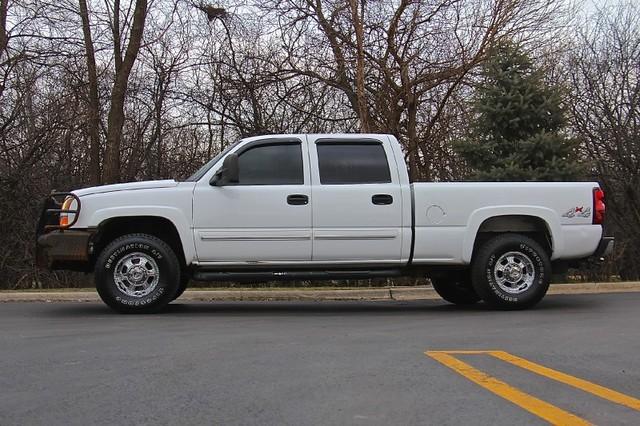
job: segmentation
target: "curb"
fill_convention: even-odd
[[[440,298],[431,286],[422,287],[397,287],[342,289],[329,288],[325,289],[274,289],[270,290],[248,289],[227,290],[229,289],[188,290],[178,299],[183,302],[194,301],[304,301],[340,300],[393,301],[428,300]],[[20,291],[0,291],[0,302],[101,302],[97,292],[82,290],[80,291],[44,291],[40,292]],[[548,295],[569,294],[592,294],[609,293],[640,292],[640,282],[621,282],[613,283],[551,284]]]

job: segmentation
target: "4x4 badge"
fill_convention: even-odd
[[[571,218],[578,217],[587,218],[591,216],[591,207],[585,207],[581,206],[579,207],[575,207],[570,209],[565,213],[561,216],[564,217]]]

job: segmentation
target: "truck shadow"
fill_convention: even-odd
[[[493,309],[483,303],[466,306],[458,306],[439,300],[395,301],[236,301],[218,301],[196,302],[177,300],[160,312],[148,315],[119,315],[104,305],[96,303],[77,303],[49,305],[48,313],[60,317],[81,317],[111,315],[131,318],[140,316],[147,317],[161,316],[165,317],[204,316],[249,315],[253,314],[266,315],[310,315],[314,314],[333,315],[367,315],[371,314],[382,315],[427,315],[431,314],[444,315],[461,315],[482,313],[484,315],[518,315],[517,311],[501,311]],[[596,295],[557,295],[546,298],[528,312],[563,313],[567,314],[593,310],[606,301]]]
[[[169,315],[229,314],[253,313],[266,314],[284,314],[288,313],[303,314],[307,313],[348,314],[369,314],[373,313],[386,314],[416,314],[423,315],[429,313],[467,313],[483,312],[497,314],[507,314],[515,311],[502,311],[496,310],[483,303],[465,306],[455,305],[439,300],[397,301],[328,301],[312,302],[290,301],[268,301],[258,302],[252,301],[240,302],[180,302],[179,300],[167,306],[160,314]],[[590,310],[600,304],[595,298],[560,297],[555,296],[541,301],[532,311]]]

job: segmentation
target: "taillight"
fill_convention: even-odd
[[[604,191],[601,188],[597,187],[593,189],[593,224],[601,224],[604,222],[606,206],[604,201],[605,197]]]

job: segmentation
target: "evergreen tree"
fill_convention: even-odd
[[[584,175],[584,166],[579,163],[576,151],[576,142],[561,133],[566,121],[561,107],[559,90],[546,84],[541,71],[535,69],[529,57],[512,44],[505,43],[499,46],[483,68],[483,83],[478,89],[474,106],[476,118],[472,124],[469,138],[456,145],[456,150],[472,170],[471,178],[475,180],[500,181],[558,181],[575,180]]]

